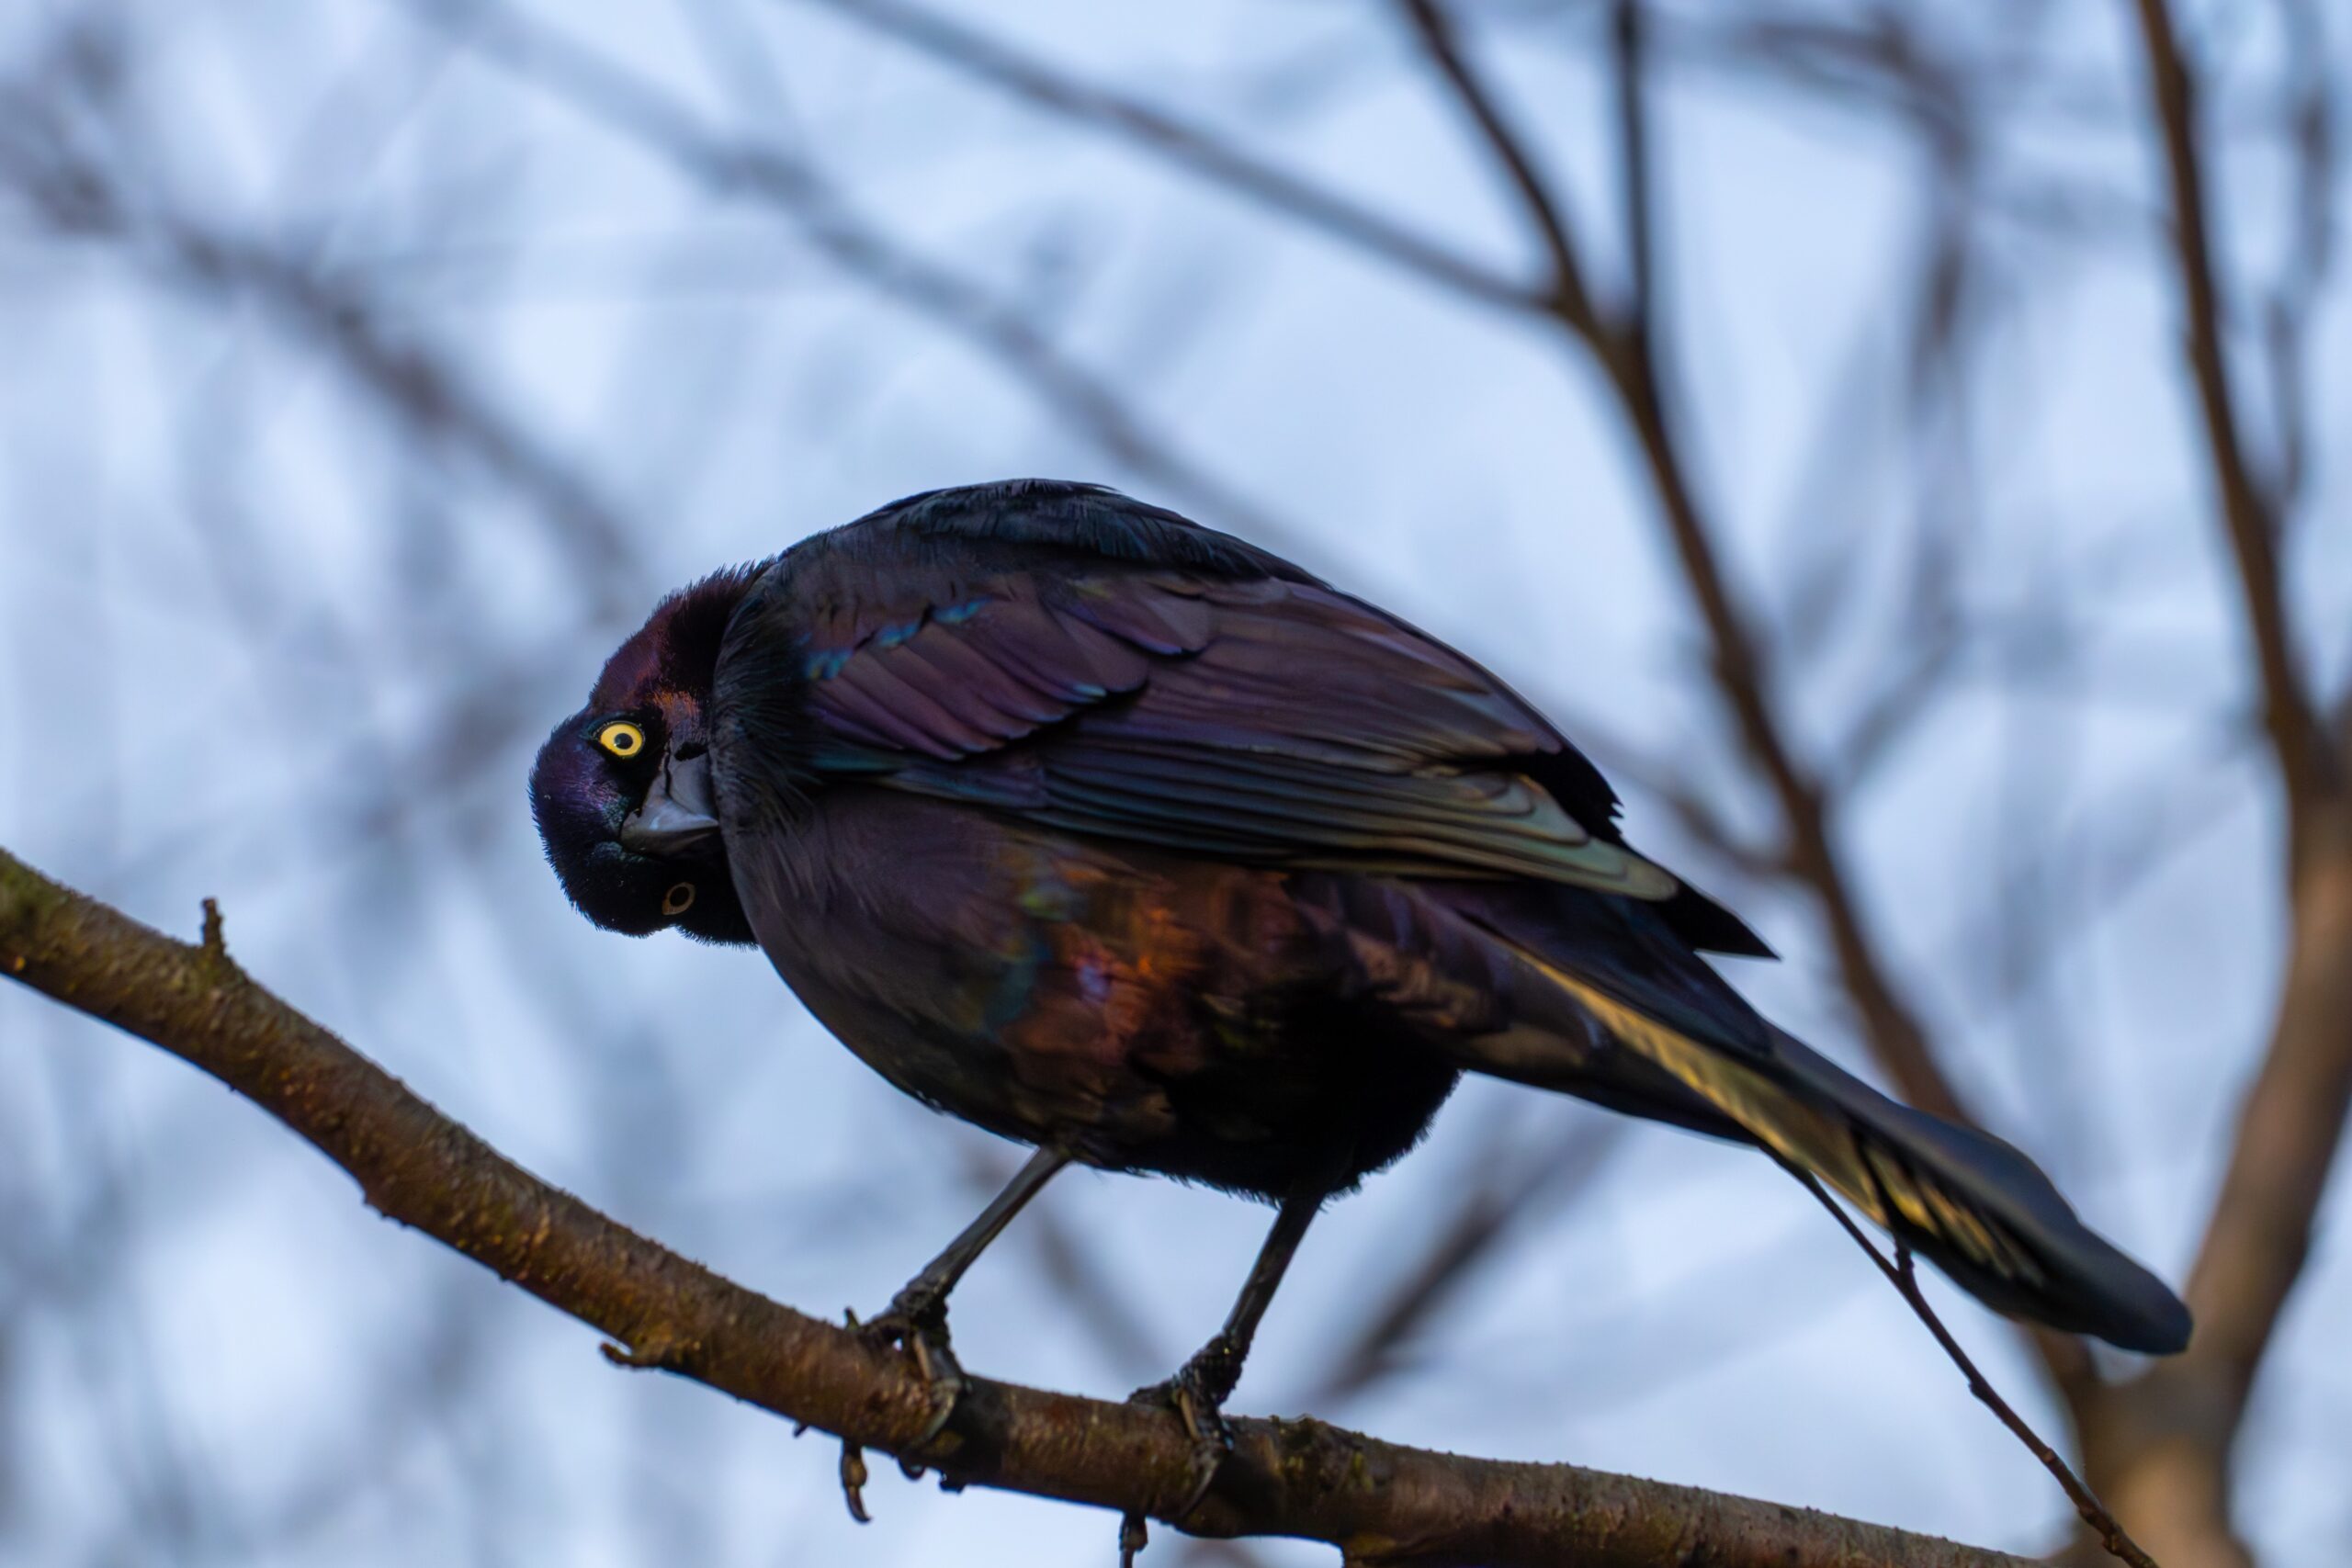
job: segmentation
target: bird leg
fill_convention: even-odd
[[[1220,1331],[1170,1380],[1135,1391],[1130,1402],[1163,1405],[1177,1413],[1193,1446],[1182,1505],[1163,1517],[1181,1521],[1204,1498],[1233,1441],[1221,1409],[1239,1379],[1257,1328],[1308,1227],[1329,1193],[1329,1184],[1319,1181],[1296,1186],[1283,1201],[1267,1237]]]
[[[896,1294],[883,1313],[862,1323],[853,1312],[848,1322],[872,1345],[903,1347],[929,1391],[933,1416],[914,1447],[925,1445],[946,1427],[963,1388],[962,1373],[949,1345],[946,1300],[957,1281],[1031,1198],[1071,1158],[1065,1150],[1041,1145],[973,1222]]]

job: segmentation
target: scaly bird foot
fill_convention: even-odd
[[[944,1297],[913,1285],[900,1292],[883,1313],[862,1323],[854,1311],[847,1314],[848,1325],[875,1348],[902,1348],[910,1358],[926,1391],[931,1416],[910,1448],[920,1450],[940,1435],[953,1416],[966,1382],[950,1346]]]
[[[1196,1508],[1215,1481],[1218,1469],[1234,1446],[1233,1433],[1222,1415],[1222,1407],[1240,1375],[1238,1359],[1222,1335],[1193,1357],[1171,1379],[1136,1391],[1129,1398],[1130,1403],[1159,1405],[1174,1411],[1183,1424],[1192,1445],[1183,1494],[1178,1506],[1163,1517],[1180,1522]]]

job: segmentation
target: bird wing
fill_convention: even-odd
[[[1591,767],[1516,694],[1468,660],[1374,608],[1306,579],[1163,568],[1065,551],[1006,570],[990,566],[986,551],[880,556],[840,548],[797,566],[786,557],[778,583],[740,613],[721,665],[721,694],[789,690],[792,717],[767,727],[781,766],[800,781],[851,778],[1001,809],[1057,828],[1248,861],[1412,875],[1531,877],[1657,900],[1677,897],[1680,884],[1620,842],[1608,818],[1615,800]]]

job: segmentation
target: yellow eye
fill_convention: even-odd
[[[664,896],[662,908],[663,915],[674,918],[683,914],[692,908],[695,898],[695,886],[689,882],[682,882],[672,886]]]
[[[605,750],[616,757],[625,759],[636,757],[645,747],[645,736],[640,727],[626,721],[615,721],[603,727],[596,734],[596,741]]]

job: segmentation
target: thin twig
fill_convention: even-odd
[[[1910,1247],[1898,1236],[1894,1238],[1895,1260],[1890,1262],[1856,1222],[1812,1173],[1766,1145],[1766,1151],[1832,1214],[1846,1233],[1889,1280],[1962,1374],[1973,1395],[1988,1407],[2058,1482],[2080,1515],[2112,1555],[2136,1568],[2158,1568],[2154,1562],[2127,1533],[2091,1490],[2064,1460],[1993,1387],[1935,1313],[1919,1287]]]
[[[1549,294],[1555,309],[1581,333],[1597,339],[1604,333],[1566,215],[1555,201],[1529,148],[1466,60],[1444,11],[1432,0],[1402,0],[1404,11],[1433,63],[1447,79],[1515,189],[1544,248],[1552,272]]]

